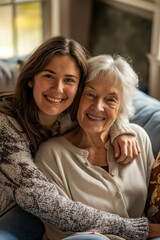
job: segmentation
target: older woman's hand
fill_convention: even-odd
[[[127,135],[121,135],[116,138],[113,143],[114,148],[115,152],[115,157],[117,158],[117,162],[121,164],[127,164],[133,161],[140,153],[140,149],[137,141],[135,137],[131,135]]]

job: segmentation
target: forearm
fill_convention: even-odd
[[[14,174],[8,175],[6,179],[11,179],[5,183],[12,187],[13,191],[13,195],[17,203],[24,209],[48,222],[52,223],[56,227],[64,231],[80,232],[81,231],[95,231],[99,232],[103,234],[113,234],[118,235],[127,239],[145,239],[148,234],[148,226],[146,218],[136,219],[124,219],[119,217],[119,216],[108,213],[102,212],[87,206],[79,202],[74,202],[59,195],[59,194],[56,188],[52,183],[48,182],[41,172],[36,168],[31,168],[27,169],[27,165],[25,165],[26,171],[25,173],[30,173],[30,177],[26,174],[22,174],[20,181],[15,180]]]
[[[112,141],[112,144],[115,139],[116,138],[121,135],[125,134],[129,134],[134,136],[136,135],[134,131],[130,128],[129,124],[130,123],[126,120],[121,119],[116,121],[115,122],[111,127],[110,131],[111,143]]]
[[[12,194],[15,200],[22,208],[35,215],[51,223],[56,227],[64,231],[70,231],[74,232],[85,231],[95,231],[99,232],[103,234],[113,234],[121,236],[127,239],[145,239],[148,234],[148,226],[145,218],[132,220],[130,219],[124,219],[112,214],[99,211],[90,207],[86,206],[79,202],[74,202],[59,195],[59,194],[55,186],[47,180],[39,170],[32,164],[21,162],[22,163],[16,162],[15,158],[13,161],[8,170],[8,164],[1,164],[1,178],[3,174],[3,184],[11,188]]]
[[[55,187],[51,183],[47,183],[47,187],[43,186],[42,192],[36,195],[38,186],[33,189],[34,194],[34,198],[33,205],[30,203],[33,201],[26,201],[26,197],[17,200],[21,207],[41,218],[49,222],[63,231],[81,232],[86,231],[96,231],[103,234],[112,234],[117,235],[129,240],[134,239],[138,239],[140,240],[147,239],[148,233],[148,222],[146,218],[134,219],[125,219],[118,216],[117,215],[99,211],[93,208],[87,206],[79,202],[74,202],[59,195]],[[22,195],[24,193],[18,192]]]

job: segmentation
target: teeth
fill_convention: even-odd
[[[96,120],[104,120],[104,118],[95,117],[89,114],[88,113],[89,118]]]
[[[62,99],[58,99],[47,96],[45,97],[50,101],[54,102],[59,103],[63,100]]]

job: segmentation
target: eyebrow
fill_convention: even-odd
[[[44,69],[40,72],[45,72],[43,71],[49,72],[53,74],[55,74],[57,73],[49,69]],[[68,74],[63,75],[66,77],[72,77],[78,79],[78,77],[76,75]]]
[[[96,90],[93,86],[89,85],[87,86],[85,86],[91,88],[92,90]]]
[[[112,92],[108,93],[109,95],[114,96],[119,96],[119,92],[117,91]],[[87,86],[85,86],[90,88],[95,91],[97,90],[93,87],[94,86],[89,85]]]
[[[119,96],[119,92],[117,91],[115,92],[110,92],[109,95],[113,95],[116,96],[114,95]]]

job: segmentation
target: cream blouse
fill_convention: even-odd
[[[41,171],[44,173],[51,182],[55,182],[60,194],[75,201],[79,201],[95,208],[108,212],[120,215],[121,217],[130,218],[134,218],[141,217],[144,213],[145,204],[146,202],[148,185],[152,166],[154,161],[150,140],[144,129],[134,124],[129,125],[136,133],[138,142],[140,146],[141,153],[137,159],[126,165],[121,165],[117,163],[114,157],[114,149],[109,139],[105,146],[107,153],[107,157],[109,169],[108,172],[102,168],[97,166],[93,166],[88,160],[88,151],[80,149],[73,145],[66,139],[63,136],[50,139],[41,145],[36,158],[36,162]],[[59,239],[57,238],[53,238],[52,230],[47,234],[51,236],[49,239]],[[55,228],[53,232],[55,233]]]

